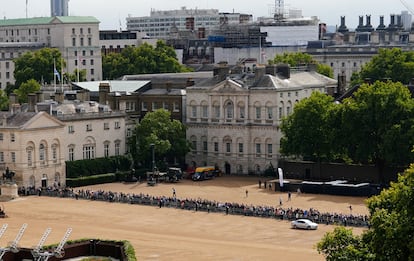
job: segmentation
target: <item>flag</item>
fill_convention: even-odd
[[[278,168],[279,180],[280,186],[282,189],[284,184],[283,175],[283,170],[280,168]]]
[[[60,80],[60,75],[56,68],[54,68],[54,74],[57,78],[59,82]]]

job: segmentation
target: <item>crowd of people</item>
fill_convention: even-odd
[[[240,215],[256,217],[271,218],[282,220],[293,220],[301,218],[309,219],[316,223],[331,224],[349,226],[369,226],[369,219],[368,215],[351,214],[335,213],[321,212],[314,208],[307,209],[291,208],[283,208],[281,203],[278,207],[273,206],[245,204],[232,202],[222,202],[198,198],[199,199],[188,198],[178,199],[173,188],[173,197],[163,196],[154,196],[147,194],[140,193],[140,194],[117,192],[99,190],[95,191],[82,189],[77,190],[68,188],[63,189],[53,188],[44,189],[44,190],[32,188],[19,188],[19,194],[23,196],[35,195],[42,196],[61,197],[86,200],[92,200],[143,205],[173,208],[185,210],[221,213],[228,215]]]

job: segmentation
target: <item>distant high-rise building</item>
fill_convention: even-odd
[[[68,16],[68,4],[69,0],[51,0],[51,15],[52,17],[57,16]]]

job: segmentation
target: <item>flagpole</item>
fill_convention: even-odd
[[[56,72],[55,74],[56,70],[56,63],[54,58],[53,62],[54,61],[53,71],[54,81],[54,91],[56,94]]]
[[[61,91],[63,94],[63,88],[64,76],[63,72],[64,74],[63,69],[63,59],[61,56]]]
[[[79,65],[80,61],[79,56],[79,49],[77,52],[77,82],[79,82]]]

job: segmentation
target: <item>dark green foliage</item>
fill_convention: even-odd
[[[155,48],[151,45],[145,43],[137,47],[128,47],[122,50],[121,53],[111,53],[103,57],[103,75],[104,79],[116,79],[124,75],[144,74],[161,73],[169,73],[190,71],[178,62],[175,51],[171,46],[167,46],[163,41],[159,40],[157,43]]]
[[[109,174],[104,174],[89,176],[74,178],[67,178],[66,181],[66,186],[69,187],[75,187],[86,186],[91,185],[108,183],[112,183],[116,181],[116,174],[114,173],[107,173]]]
[[[54,83],[54,65],[57,71],[61,73],[61,65],[65,63],[62,59],[60,51],[56,48],[44,48],[34,52],[27,52],[22,55],[14,60],[15,66],[14,74],[15,80],[15,85],[17,89],[21,84],[28,81],[28,80],[33,79],[39,83],[43,82],[50,83]]]
[[[370,62],[366,63],[362,68],[360,72],[354,75],[353,75],[351,83],[353,85],[362,83],[368,78],[372,83],[378,80],[382,80],[386,79],[390,80],[394,82],[400,82],[404,84],[408,84],[412,78],[414,78],[414,51],[404,51],[399,48],[393,48],[391,49],[379,49],[379,53],[372,58]]]
[[[116,156],[118,157],[100,158],[89,160],[67,161],[66,164],[66,178],[73,178],[82,177],[100,174],[109,173],[114,173],[117,171],[125,170],[130,170],[131,163],[128,157],[122,156]]]
[[[367,200],[367,204],[370,212],[370,228],[360,236],[353,235],[351,230],[339,227],[332,232],[327,233],[324,237],[317,245],[318,252],[324,254],[327,261],[346,260],[359,260],[363,261],[367,260],[386,261],[414,260],[414,172],[414,163],[402,174],[400,174],[397,182],[391,183],[391,187],[382,191],[379,195],[372,197]]]
[[[296,67],[312,65],[316,65],[316,71],[321,74],[331,78],[333,78],[333,71],[331,67],[327,65],[321,64],[320,64],[315,60],[313,59],[311,55],[305,53],[299,52],[284,52],[286,53],[276,55],[273,59],[274,60],[268,60],[269,64],[276,64],[283,63],[288,64],[292,67]]]
[[[343,103],[334,103],[332,98],[324,94],[314,93],[308,98],[301,100],[295,107],[294,112],[282,121],[281,129],[284,135],[281,141],[281,151],[284,155],[297,156],[314,160],[339,160],[359,164],[373,164],[377,166],[380,180],[384,183],[383,170],[386,166],[397,167],[405,167],[414,160],[414,154],[412,150],[414,142],[414,102],[407,87],[399,83],[378,81],[372,84],[362,84],[353,96],[344,100]]]
[[[152,156],[152,149],[151,144],[154,144],[154,151],[155,161],[157,161],[157,166],[167,168],[161,164],[158,160],[166,158],[174,163],[176,161],[181,162],[190,148],[190,145],[186,138],[185,126],[177,120],[171,120],[171,114],[168,110],[160,109],[153,112],[147,113],[140,123],[136,125],[134,132],[129,141],[132,157],[144,166],[151,168]]]

